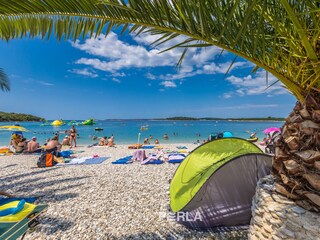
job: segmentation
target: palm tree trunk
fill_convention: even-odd
[[[273,174],[277,177],[276,191],[287,196],[289,198],[295,200],[298,205],[308,210],[320,212],[320,97],[318,91],[306,97],[305,102],[297,102],[292,113],[287,117],[280,137],[276,142],[275,155],[273,159]]]

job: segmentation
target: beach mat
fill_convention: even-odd
[[[148,145],[149,146],[142,146],[142,149],[152,149],[156,146],[152,146]]]
[[[185,155],[183,154],[170,154],[168,157],[168,163],[180,163],[185,159]]]
[[[141,165],[155,164],[162,164],[165,162],[161,160],[151,160]]]
[[[175,159],[171,160],[168,160],[168,163],[172,163],[173,164],[177,163],[181,163],[184,159]]]
[[[126,156],[128,157],[124,157],[117,160],[111,163],[114,164],[128,164],[132,163],[131,158],[132,160],[132,156]]]
[[[187,147],[185,146],[178,146],[175,148],[180,149],[187,149]]]
[[[87,165],[96,164],[100,164],[109,158],[110,157],[84,157],[80,158],[74,158],[69,160],[71,161],[64,163],[60,163],[55,166],[58,166],[75,165]]]

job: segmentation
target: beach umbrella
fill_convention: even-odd
[[[266,129],[262,132],[265,134],[267,134],[273,132],[281,132],[281,129],[276,127],[271,127]]]
[[[0,131],[18,131],[23,132],[27,132],[29,131],[25,128],[20,126],[0,126]]]

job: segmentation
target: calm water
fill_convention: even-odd
[[[166,121],[144,120],[105,120],[103,121],[97,121],[95,125],[91,126],[75,126],[75,127],[79,134],[78,143],[81,145],[91,144],[96,141],[91,140],[93,136],[101,137],[114,135],[116,144],[124,144],[137,143],[139,134],[140,132],[140,143],[143,142],[143,139],[152,135],[153,139],[151,142],[153,144],[154,139],[159,138],[160,143],[191,143],[195,142],[199,139],[201,141],[208,138],[211,133],[213,134],[224,131],[231,131],[235,137],[248,138],[250,131],[255,132],[260,139],[264,138],[263,130],[269,127],[281,127],[284,122],[248,122],[214,121]],[[32,136],[37,136],[39,142],[44,143],[47,138],[51,138],[55,132],[60,132],[60,142],[66,134],[62,133],[66,130],[72,128],[68,125],[58,127],[48,126],[41,126],[41,123],[35,122],[20,122],[19,124],[30,131],[23,134],[27,139],[31,139]],[[0,145],[8,145],[11,133],[12,132],[0,131]],[[148,130],[142,131],[141,132],[140,127],[148,124]],[[2,122],[0,125],[13,125],[15,122]],[[163,140],[163,136],[166,132],[169,136],[169,140]],[[105,129],[99,132],[94,131],[97,127]]]

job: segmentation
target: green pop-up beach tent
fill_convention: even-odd
[[[262,151],[255,145],[243,139],[237,138],[222,138],[203,144],[188,155],[178,168],[171,182],[170,189],[170,206],[172,211],[176,213],[187,213],[176,220],[186,225],[193,228],[205,228],[228,227],[243,226],[249,224],[251,216],[251,204],[255,189],[258,179],[270,173],[271,165],[271,157],[262,153]]]

